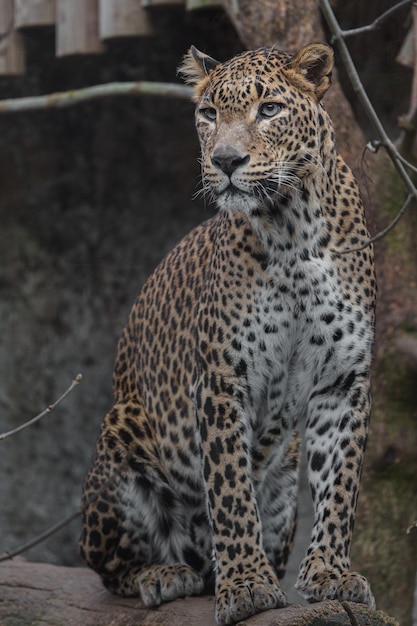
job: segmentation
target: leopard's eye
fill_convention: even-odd
[[[263,118],[269,118],[273,117],[279,113],[284,107],[284,105],[280,103],[276,102],[265,102],[260,105],[258,111],[259,116]]]
[[[201,107],[199,111],[207,120],[211,121],[215,121],[217,116],[217,112],[215,108],[213,107]]]

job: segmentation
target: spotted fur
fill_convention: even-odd
[[[297,590],[310,601],[332,598],[375,604],[367,580],[350,569],[349,553],[370,411],[370,370],[374,328],[375,281],[371,246],[345,255],[342,251],[364,241],[368,235],[357,183],[336,150],[333,129],[321,99],[329,85],[333,59],[331,48],[314,43],[292,56],[268,47],[244,53],[222,64],[192,48],[181,70],[194,88],[196,124],[201,144],[203,192],[218,204],[218,213],[187,235],[157,267],[135,302],[119,344],[114,376],[115,404],[103,421],[93,467],[86,478],[83,499],[84,520],[80,545],[83,558],[101,575],[105,585],[116,593],[137,596],[148,606],[202,592],[214,579],[217,623],[229,624],[266,609],[284,606],[287,600],[280,584],[292,544],[296,521],[299,452],[298,419],[303,419],[315,518],[311,542],[300,568]]]

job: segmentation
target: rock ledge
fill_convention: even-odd
[[[0,626],[204,626],[216,626],[214,618],[214,598],[209,596],[180,599],[155,609],[147,609],[136,599],[116,597],[104,589],[98,576],[86,568],[61,567],[39,563],[29,563],[20,557],[0,564]],[[307,606],[291,606],[266,612],[240,622],[241,626],[379,626],[385,625],[399,626],[394,619],[378,611],[370,611],[362,605],[329,601]]]

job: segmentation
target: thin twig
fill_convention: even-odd
[[[4,561],[9,560],[23,553],[51,536],[70,523],[74,519],[81,515],[86,507],[96,501],[105,490],[119,478],[123,475],[124,471],[129,467],[129,459],[133,457],[130,453],[124,460],[118,468],[114,468],[109,476],[96,491],[89,495],[87,499],[71,514],[55,524],[39,535],[21,545],[13,551],[7,551],[0,556],[0,563]]]
[[[406,530],[406,534],[410,534],[412,531],[417,530],[417,520],[410,525],[408,527]]]
[[[47,95],[12,99],[0,100],[0,113],[13,113],[22,112],[30,110],[38,110],[56,108],[63,108],[106,97],[121,96],[158,96],[185,99],[190,99],[192,91],[191,88],[180,84],[144,81],[138,82],[116,82],[93,86],[65,92],[59,92]]]
[[[411,32],[413,56],[411,63],[413,70],[413,75],[410,96],[410,106],[409,111],[405,114],[400,116],[398,120],[398,124],[401,130],[400,135],[396,142],[396,146],[401,153],[411,157],[413,156],[415,140],[417,129],[417,48],[415,44],[417,37],[417,4],[415,3],[411,7],[412,26],[409,32]]]
[[[328,0],[319,0],[322,11],[335,40],[354,90],[374,128],[380,140],[381,145],[385,147],[401,177],[403,178],[409,192],[417,197],[417,190],[403,167],[397,150],[387,134],[375,110],[372,105],[362,84],[347,47],[343,39],[343,34],[331,8]]]
[[[338,23],[328,0],[319,0],[320,7],[328,25],[334,41],[338,48],[343,62],[355,93],[362,105],[378,137],[378,145],[385,148],[395,167],[401,178],[404,182],[409,194],[408,198],[399,213],[390,225],[385,229],[370,239],[366,241],[359,247],[337,252],[337,254],[343,254],[363,249],[382,237],[396,224],[411,202],[412,199],[417,199],[417,190],[407,172],[403,164],[403,159],[387,134],[362,84],[351,56],[344,40],[344,34]]]
[[[417,173],[417,167],[399,153],[399,158],[402,163],[408,168],[412,170],[413,172]]]
[[[371,23],[367,25],[353,29],[343,30],[342,33],[344,38],[356,35],[361,34],[374,30],[380,26],[382,22],[392,15],[393,13],[407,5],[412,4],[414,0],[403,0],[396,5],[390,8],[379,16]]]
[[[27,428],[37,422],[46,415],[53,411],[72,391],[82,380],[82,375],[78,374],[71,383],[71,384],[68,388],[54,403],[50,405],[39,414],[33,418],[21,425],[11,430],[0,435],[0,442],[15,434]]]
[[[352,248],[348,248],[341,251],[337,251],[336,249],[331,249],[331,252],[340,255],[356,252],[362,250],[371,245],[388,234],[395,226],[401,218],[407,209],[414,197],[410,194],[405,202],[396,216],[387,227],[382,230],[359,246]]]
[[[0,562],[6,561],[11,559],[19,555],[43,541],[47,538],[55,533],[62,528],[67,525],[74,519],[81,515],[81,509],[79,506],[77,510],[67,517],[54,525],[36,537],[22,545],[18,548],[10,552],[6,552],[0,556]]]

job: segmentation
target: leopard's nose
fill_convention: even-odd
[[[250,157],[248,154],[243,154],[230,145],[216,147],[211,156],[212,164],[230,177],[237,168],[245,164],[249,161]]]

